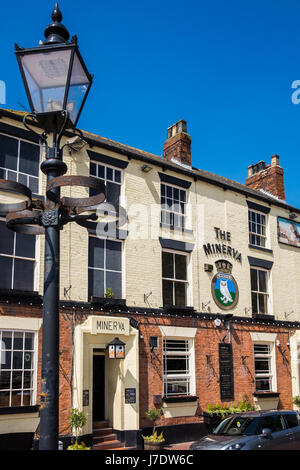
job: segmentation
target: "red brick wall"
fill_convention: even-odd
[[[201,415],[209,403],[213,405],[217,403],[224,404],[220,399],[218,343],[227,335],[225,341],[228,342],[228,333],[225,329],[216,327],[213,321],[174,319],[158,320],[154,319],[144,320],[140,330],[143,337],[140,343],[140,417],[141,427],[150,426],[150,422],[145,418],[145,411],[154,406],[153,395],[163,395],[162,376],[163,371],[162,344],[162,339],[158,323],[169,325],[199,327],[195,339],[196,383],[196,394],[199,398],[197,411],[195,417],[186,417],[167,419],[161,418],[158,424],[168,425],[202,421]],[[240,324],[234,323],[231,327],[231,341],[233,350],[234,376],[234,401],[239,402],[246,394],[253,404],[254,380],[254,368],[253,345],[250,332],[259,332],[276,333],[281,345],[281,351],[285,350],[285,359],[276,346],[276,360],[277,390],[280,394],[279,408],[286,409],[292,409],[291,367],[290,350],[287,345],[288,337],[288,329],[272,326],[253,324]],[[159,348],[151,355],[149,345],[149,336],[159,336]],[[208,365],[206,355],[210,356]],[[243,363],[242,356],[247,356]]]
[[[216,327],[213,321],[194,318],[166,317],[129,315],[138,321],[140,328],[140,355],[139,373],[140,393],[140,427],[147,427],[152,425],[145,417],[145,411],[154,406],[154,395],[163,395],[163,371],[162,338],[159,325],[168,325],[198,328],[195,340],[196,384],[196,394],[199,398],[196,416],[167,419],[161,418],[159,425],[169,425],[202,421],[202,413],[209,404],[221,403],[218,378],[219,370],[218,344],[227,335],[225,342],[229,341],[227,329]],[[290,353],[287,343],[288,339],[288,330],[283,327],[250,323],[238,323],[232,322],[231,331],[231,340],[233,349],[235,402],[241,401],[245,394],[253,401],[254,383],[254,368],[253,347],[250,332],[261,332],[276,333],[281,345],[281,351],[285,350],[285,357],[276,346],[277,390],[280,394],[279,408],[290,409],[292,405],[291,372],[290,366],[291,362]],[[60,434],[69,434],[69,414],[72,406],[73,336],[73,329],[75,325],[84,322],[88,315],[78,309],[74,310],[67,308],[60,311],[60,359],[59,363],[60,373]],[[42,317],[42,308],[38,306],[31,306],[11,304],[0,304],[0,315],[8,315],[24,317]],[[40,330],[39,341],[39,356],[37,402],[40,403],[41,352],[42,335]],[[149,336],[159,336],[159,346],[151,354],[149,343]],[[242,356],[247,356],[243,364]],[[208,365],[206,356],[210,356]]]
[[[251,176],[246,179],[246,185],[255,190],[264,189],[280,199],[285,200],[284,178],[283,171],[282,167],[278,166],[268,166],[267,168],[258,172]]]

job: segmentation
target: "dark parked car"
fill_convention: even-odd
[[[192,450],[300,450],[300,418],[298,412],[294,411],[279,411],[257,411],[235,414],[223,420],[212,433],[193,443],[190,448]]]

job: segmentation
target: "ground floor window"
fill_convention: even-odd
[[[274,373],[272,363],[272,354],[273,344],[265,344],[259,343],[254,345],[254,354],[255,376],[255,391],[273,391]]]
[[[35,345],[36,335],[34,332],[30,332],[17,330],[0,330],[0,407],[6,407],[29,406],[35,404],[36,394],[35,390],[36,372],[36,349]]]
[[[166,339],[163,340],[163,368],[164,390],[164,395],[165,397],[185,395],[190,395],[193,393],[192,386],[191,357],[192,340],[178,339]]]

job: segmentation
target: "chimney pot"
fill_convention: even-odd
[[[185,120],[181,119],[167,129],[167,139],[164,144],[163,148],[164,152],[164,158],[183,164],[191,166],[191,138],[187,132],[187,125]]]
[[[279,156],[274,154],[271,158],[271,165],[266,165],[264,161],[261,161],[256,164],[248,166],[248,176],[246,180],[246,185],[253,189],[259,190],[262,189],[270,193],[281,200],[285,200],[284,177],[283,170],[279,164]]]

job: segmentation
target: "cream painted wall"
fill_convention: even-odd
[[[288,320],[300,320],[300,289],[300,249],[277,243],[277,216],[288,218],[289,210],[272,205],[268,219],[269,243],[268,248],[273,249],[273,254],[249,248],[248,225],[248,208],[245,195],[201,181],[196,181],[167,169],[166,174],[189,181],[192,185],[188,191],[187,224],[194,232],[186,235],[160,228],[160,181],[158,173],[163,170],[153,162],[153,169],[148,174],[141,171],[142,162],[132,159],[128,160],[125,156],[109,150],[93,147],[93,151],[129,162],[123,173],[122,199],[128,214],[129,224],[121,228],[129,229],[129,235],[124,242],[123,269],[123,295],[129,306],[158,308],[162,306],[161,256],[162,250],[158,238],[172,238],[193,243],[195,248],[189,257],[189,303],[199,312],[225,313],[214,303],[211,292],[211,281],[216,272],[215,261],[221,258],[228,258],[234,264],[232,273],[239,287],[239,302],[233,310],[224,312],[242,316],[251,316],[250,269],[248,256],[274,261],[270,279],[270,313],[275,315],[275,319]],[[88,259],[88,234],[86,230],[75,223],[69,223],[61,232],[61,271],[60,298],[67,300],[87,301]],[[242,264],[225,255],[206,257],[202,244],[216,242],[214,226],[231,233],[231,241],[230,245],[242,253]],[[68,166],[68,174],[89,175],[89,159],[86,146],[79,152],[74,152],[70,156],[67,147],[64,152],[64,160]],[[62,188],[62,195],[77,197],[86,197],[88,193],[87,189],[82,187]],[[41,294],[43,290],[43,260],[44,246],[43,237],[40,237],[40,264],[38,285]],[[212,273],[204,272],[204,263],[212,264],[214,268]],[[11,120],[5,121],[21,128],[22,124]],[[252,201],[264,205],[268,204],[249,196]],[[45,192],[45,176],[42,175],[42,191]],[[143,298],[151,293],[147,300]]]

